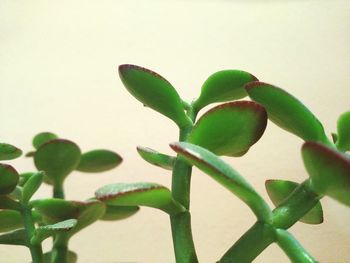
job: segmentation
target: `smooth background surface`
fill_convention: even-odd
[[[108,183],[127,181],[153,181],[170,186],[170,173],[145,163],[134,150],[137,145],[147,146],[171,154],[168,143],[177,140],[176,127],[168,119],[144,107],[124,89],[117,75],[117,65],[125,63],[133,63],[153,69],[168,79],[178,90],[182,97],[190,100],[198,95],[201,85],[210,74],[221,69],[234,68],[249,71],[262,80],[282,87],[302,100],[323,122],[328,133],[335,131],[337,116],[350,108],[350,5],[348,1],[131,1],[32,1],[0,0],[0,141],[12,143],[27,151],[31,149],[31,137],[41,131],[52,131],[79,144],[83,150],[106,147],[119,152],[126,160],[118,169],[102,174],[75,173],[67,180],[67,197],[71,199],[84,199],[90,197],[98,187]],[[145,208],[130,220],[112,223],[99,222],[85,230],[71,241],[71,249],[79,253],[80,262],[93,263],[131,262],[154,263],[174,262],[168,217],[160,211]],[[200,262],[213,263],[255,222],[252,213],[236,198],[207,176],[194,169],[192,195],[193,232]],[[264,181],[270,178],[290,179],[300,182],[306,178],[300,155],[301,140],[269,123],[265,137],[242,158],[226,159],[266,197]],[[323,201],[325,220],[324,225],[312,226],[300,223],[291,228],[292,232],[310,252],[322,262],[333,263],[350,262],[350,209],[325,197]],[[20,263],[29,261],[29,253],[25,248],[0,246],[0,263]],[[277,246],[271,246],[254,262],[289,262]],[[21,171],[33,170],[32,160],[23,158],[12,162]],[[42,197],[49,195],[50,189],[45,187],[37,196]],[[49,240],[44,247],[49,248]]]

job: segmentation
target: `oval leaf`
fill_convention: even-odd
[[[256,81],[258,79],[251,74],[247,72],[238,70],[223,70],[213,74],[206,80],[202,86],[201,91],[200,97],[193,103],[193,106],[197,111],[208,105],[212,103],[218,102],[222,102],[244,98],[247,94],[244,88],[244,85],[252,81]]]
[[[336,144],[337,148],[343,151],[349,151],[350,149],[350,111],[343,113],[339,118],[337,122],[337,130],[338,134]]]
[[[180,127],[191,125],[191,122],[184,112],[182,101],[175,89],[166,79],[154,72],[138,66],[125,64],[119,67],[119,75],[124,85],[133,96],[145,105],[157,111],[171,119]]]
[[[151,148],[138,146],[137,150],[140,156],[146,161],[153,165],[161,167],[167,170],[172,170],[175,161],[175,157],[160,153],[152,149]]]
[[[277,207],[297,188],[299,184],[295,182],[282,180],[266,180],[265,185],[266,189],[269,196],[274,205]],[[304,223],[311,224],[321,224],[323,221],[323,212],[322,207],[320,201],[312,209],[299,220]]]
[[[22,201],[23,203],[27,203],[33,195],[39,188],[41,185],[43,181],[44,173],[42,172],[38,172],[34,174],[30,176],[30,177],[26,182],[23,187],[22,194]]]
[[[35,149],[37,149],[42,145],[47,142],[56,139],[58,139],[58,136],[55,134],[48,132],[43,132],[38,134],[37,134],[33,139],[32,143]]]
[[[0,235],[0,244],[11,245],[20,245],[25,246],[27,245],[26,240],[26,231],[23,229],[19,229],[17,230],[16,230]]]
[[[263,105],[268,113],[268,116],[270,120],[280,127],[298,136],[306,141],[317,141],[327,143],[329,143],[328,139],[325,134],[323,126],[320,122],[306,106],[293,96],[280,88],[261,82],[252,82],[246,85],[246,89],[251,99]]]
[[[317,193],[329,196],[350,207],[350,158],[334,149],[319,143],[311,142],[306,142],[302,148],[302,153],[304,164],[311,178],[311,184],[313,188]]]
[[[20,212],[12,210],[0,210],[0,232],[5,232],[9,231],[23,227],[23,221]]]
[[[36,166],[38,170],[44,171],[46,176],[55,184],[61,184],[64,180],[68,174],[70,174],[78,165],[80,161],[81,152],[78,146],[74,143],[70,141],[62,139],[55,139],[45,143],[37,150],[34,157],[34,161]]]
[[[107,205],[105,214],[99,219],[101,220],[108,221],[121,220],[129,217],[133,215],[137,212],[138,212],[140,208],[137,206],[117,206]]]
[[[97,199],[105,202],[110,205],[131,206],[146,206],[160,209],[170,214],[174,214],[184,212],[186,208],[184,208],[173,199],[170,191],[165,187],[161,185],[153,183],[146,183],[119,183],[107,185],[97,190],[95,194]]]
[[[17,171],[10,165],[4,164],[0,164],[0,195],[5,195],[10,193],[15,189],[17,184],[19,180],[19,175]]]
[[[0,195],[0,209],[8,209],[20,211],[22,207],[20,204],[20,203],[13,199],[9,196],[4,195]]]
[[[82,154],[79,165],[76,169],[77,170],[79,171],[93,173],[98,172],[102,172],[110,170],[116,167],[122,162],[122,158],[116,153],[112,151],[106,150],[100,149],[102,150],[95,150],[87,152]]]
[[[209,150],[218,155],[239,156],[243,154],[255,143],[260,139],[266,127],[267,121],[267,115],[263,107],[256,103],[248,101],[239,101],[220,105],[210,110],[201,117],[194,127],[188,139],[190,143],[198,145]]]
[[[180,142],[169,145],[176,152],[191,164],[194,165],[207,174],[235,195],[249,206],[257,217],[257,218],[266,222],[271,220],[271,212],[268,206],[258,193],[253,189],[251,185],[230,166],[214,154],[211,152],[201,147],[188,143]]]
[[[12,145],[5,143],[0,143],[0,160],[11,160],[17,158],[22,155],[22,151],[16,147]]]

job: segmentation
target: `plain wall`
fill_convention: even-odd
[[[101,174],[73,173],[67,181],[67,198],[80,200],[91,197],[96,189],[105,184],[117,182],[151,181],[170,186],[171,177],[169,172],[145,163],[138,155],[135,149],[137,145],[147,146],[172,155],[168,144],[178,139],[177,127],[169,120],[156,112],[144,107],[127,92],[118,77],[117,68],[118,64],[131,63],[152,69],[167,78],[177,89],[180,95],[189,101],[199,95],[201,85],[209,75],[219,70],[232,68],[249,71],[261,80],[284,88],[304,102],[323,123],[328,134],[335,131],[337,116],[350,108],[350,6],[349,1],[177,1],[67,1],[35,1],[0,0],[0,141],[14,144],[26,151],[32,150],[31,139],[37,132],[50,131],[79,143],[83,151],[98,148],[108,148],[116,151],[124,157],[124,163],[115,170]],[[125,221],[108,223],[98,222],[84,230],[71,240],[71,249],[79,253],[80,262],[93,263],[131,262],[155,263],[174,262],[169,220],[166,214],[150,208],[143,208],[140,213]],[[191,199],[194,238],[200,262],[211,263],[218,259],[255,221],[252,213],[242,202],[206,175],[194,168]],[[307,176],[300,155],[301,140],[270,123],[263,137],[243,158],[224,158],[237,170],[268,200],[264,187],[265,179],[277,178],[302,182]],[[311,253],[322,262],[350,262],[350,209],[325,197],[322,201],[326,222],[315,226],[299,223],[289,229]],[[27,248],[0,246],[0,263],[30,262],[30,256]],[[255,262],[281,263],[289,261],[277,246],[272,245],[262,253]],[[22,172],[33,170],[32,160],[24,158],[9,162]],[[46,185],[35,197],[50,196],[50,188]],[[49,249],[50,241],[46,241],[45,248]]]

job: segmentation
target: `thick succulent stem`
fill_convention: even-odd
[[[54,240],[53,249],[52,247],[51,256],[51,263],[68,263],[68,240],[63,236],[65,235],[57,235]]]
[[[175,215],[170,216],[171,222],[172,234],[176,260],[177,263],[197,263],[198,261],[196,253],[192,236],[191,225],[191,220],[190,213],[188,211]],[[173,170],[172,177],[172,192],[173,198],[188,210],[190,203],[190,186],[192,167],[183,160],[177,157]],[[191,131],[192,127],[180,129],[180,141],[186,141],[188,136]]]
[[[43,254],[41,244],[38,244],[32,245],[30,241],[33,235],[34,235],[35,229],[34,223],[32,217],[32,209],[29,205],[25,204],[24,204],[22,208],[22,212],[24,227],[26,231],[26,239],[27,245],[30,250],[31,255],[33,263],[43,263]]]
[[[63,187],[63,183],[55,183],[53,187],[53,196],[54,198],[65,199],[64,189]]]

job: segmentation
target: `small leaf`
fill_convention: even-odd
[[[305,142],[302,148],[302,153],[304,164],[310,176],[313,190],[320,194],[327,195],[348,206],[350,206],[350,158],[344,154],[335,150],[335,149],[319,143],[311,142]]]
[[[32,143],[35,149],[37,149],[42,145],[47,142],[56,139],[58,139],[58,136],[52,133],[48,132],[43,132],[38,134],[33,138],[33,139]]]
[[[116,167],[122,162],[122,158],[116,153],[108,150],[94,150],[82,154],[80,162],[76,170],[84,172],[88,172],[91,173],[107,171],[112,169]]]
[[[294,134],[306,141],[316,141],[325,143],[329,143],[328,139],[325,134],[323,126],[308,108],[292,95],[281,89],[272,85],[260,82],[253,82],[245,86],[251,99],[263,105],[267,112],[270,120],[285,130]]]
[[[0,143],[0,160],[11,160],[17,158],[22,155],[22,151],[16,147],[12,145],[5,143]]]
[[[18,184],[19,186],[23,187],[24,185],[32,175],[36,174],[36,172],[28,172],[24,173],[21,173],[20,176]]]
[[[26,246],[26,233],[24,229],[19,229],[14,231],[13,231],[0,235],[0,244],[11,245],[19,245]]]
[[[256,81],[258,79],[256,77],[247,72],[242,71],[238,70],[223,70],[217,72],[213,74],[206,80],[202,86],[200,96],[193,105],[194,108],[198,110],[212,103],[219,102],[224,102],[244,98],[247,94],[244,88],[244,85],[252,81]]]
[[[343,151],[349,151],[350,149],[350,111],[343,113],[339,118],[337,122],[337,127],[338,137],[336,145],[338,149],[342,150]]]
[[[133,215],[137,212],[138,212],[140,208],[137,206],[117,206],[107,205],[105,214],[99,219],[101,220],[108,221],[121,220],[129,217]]]
[[[172,170],[174,165],[175,157],[160,153],[152,149],[151,148],[138,146],[137,150],[140,156],[146,161],[153,165],[161,167],[167,170]]]
[[[42,172],[38,172],[30,176],[30,177],[26,182],[23,187],[22,194],[22,202],[25,203],[26,203],[30,200],[34,193],[38,190],[41,185],[43,181],[44,173]]]
[[[20,203],[11,198],[10,196],[0,195],[0,209],[8,209],[20,211],[21,210],[21,206]]]
[[[297,188],[299,184],[291,181],[279,180],[266,180],[265,185],[266,189],[269,196],[274,205],[277,207]],[[321,224],[323,221],[323,212],[322,207],[319,201],[312,209],[299,220],[304,223],[311,224]]]
[[[0,210],[0,232],[5,232],[9,231],[23,227],[23,221],[20,212],[12,210]]]
[[[191,164],[195,166],[210,176],[216,181],[226,188],[249,206],[257,217],[257,218],[266,222],[270,221],[271,216],[271,212],[268,206],[261,197],[243,177],[230,166],[214,154],[211,152],[199,146],[183,142],[170,144],[171,148]]]
[[[255,143],[260,139],[266,127],[267,121],[267,115],[263,107],[254,102],[246,101],[239,101],[220,105],[210,110],[201,117],[194,127],[188,139],[190,143],[198,145],[209,150],[218,155],[239,156],[243,154]]]
[[[191,125],[191,121],[185,114],[181,99],[173,86],[165,79],[156,73],[147,69],[138,66],[126,64],[119,66],[119,75],[124,85],[133,96],[145,105],[157,111],[171,119],[180,127]]]
[[[17,171],[10,165],[4,164],[0,164],[0,195],[5,195],[10,193],[15,189],[17,184],[19,180],[19,175]]]
[[[49,180],[55,184],[61,184],[68,175],[78,166],[81,157],[81,153],[79,147],[74,143],[70,141],[62,139],[56,139],[45,143],[37,150],[34,157],[34,161],[36,166],[38,170],[44,171]]]
[[[97,199],[106,203],[110,205],[129,206],[147,206],[160,209],[170,214],[174,214],[184,212],[186,209],[174,200],[172,198],[171,192],[165,187],[161,185],[153,183],[117,183],[113,184],[107,185],[97,190],[95,194]]]
[[[74,219],[67,219],[69,220],[62,221],[55,224],[42,226],[38,227],[35,231],[34,234],[31,239],[31,244],[34,245],[41,244],[43,240],[51,236],[53,236],[60,233],[64,233],[71,230],[72,228],[76,226],[78,220]]]

